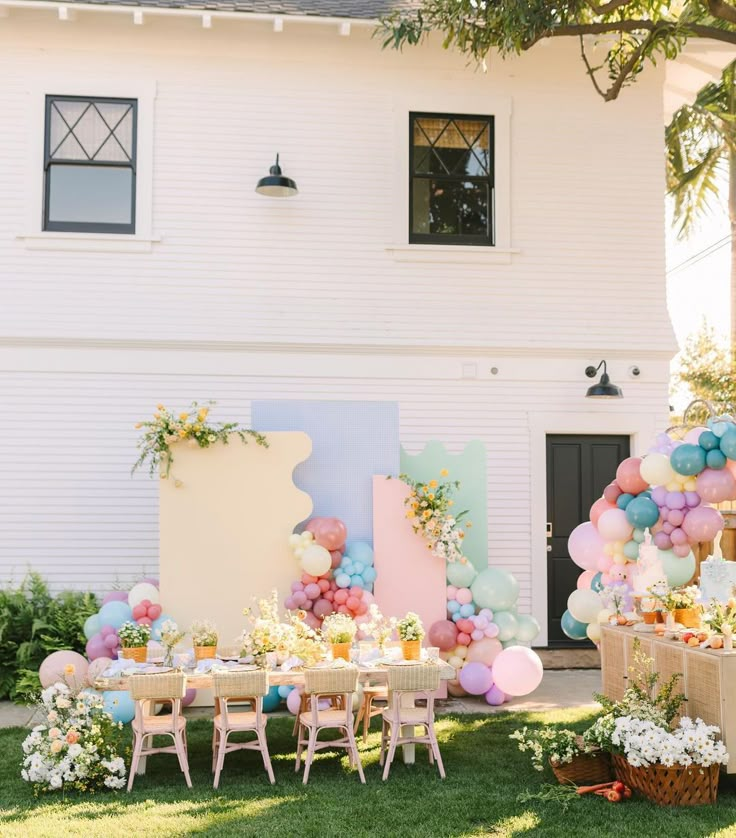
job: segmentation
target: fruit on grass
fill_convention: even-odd
[[[612,788],[608,791],[607,791],[605,796],[608,801],[611,802],[617,803],[621,801],[622,797],[621,793]]]
[[[612,786],[612,790],[622,793],[624,792],[625,786],[623,782],[619,781],[615,781]]]
[[[632,794],[632,789],[627,786],[624,787],[623,796],[626,800],[627,799],[631,798]]]

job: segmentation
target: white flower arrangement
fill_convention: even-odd
[[[570,764],[574,757],[593,749],[589,746],[578,744],[578,734],[568,729],[558,729],[546,726],[538,730],[530,730],[526,727],[509,735],[510,739],[517,740],[519,751],[530,752],[533,767],[540,772],[544,770],[546,762],[550,760],[556,764]]]
[[[729,756],[723,743],[715,738],[720,731],[718,727],[707,725],[699,718],[694,721],[688,717],[681,718],[677,727],[670,731],[651,722],[624,716],[615,720],[611,737],[612,745],[621,751],[632,766],[645,767],[655,764],[660,764],[666,767],[695,765],[706,767],[717,764],[727,764]]]
[[[323,638],[328,642],[333,644],[346,643],[352,643],[357,631],[357,625],[354,620],[349,614],[336,612],[325,617],[322,626],[321,630]]]
[[[37,792],[73,788],[83,792],[100,788],[120,789],[124,787],[126,779],[126,765],[120,754],[120,732],[123,724],[114,722],[111,715],[105,710],[102,696],[89,690],[74,694],[66,684],[59,682],[42,691],[39,709],[49,723],[35,726],[22,745],[23,755],[21,775],[24,780],[33,784]]]
[[[185,632],[180,630],[176,622],[172,620],[165,620],[161,626],[160,637],[160,641],[163,646],[165,651],[164,662],[167,665],[172,665],[174,658],[174,648],[185,636]]]
[[[377,642],[378,645],[381,650],[390,639],[397,625],[397,621],[395,617],[385,617],[380,610],[376,603],[371,603],[368,614],[369,620],[361,627],[365,635],[371,637]]]
[[[190,630],[192,641],[194,646],[207,647],[217,646],[218,640],[218,633],[214,624],[207,620],[202,619],[193,621]]]
[[[122,648],[132,648],[146,646],[150,638],[151,632],[151,627],[145,624],[139,624],[133,621],[129,621],[122,624],[118,630],[118,634]]]
[[[415,612],[407,612],[404,618],[398,621],[397,626],[397,630],[399,637],[402,641],[421,641],[425,635],[425,631],[420,618]]]

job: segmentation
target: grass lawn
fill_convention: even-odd
[[[331,838],[335,836],[374,836],[378,838],[444,836],[534,836],[576,838],[612,836],[619,838],[689,838],[693,836],[736,836],[736,789],[723,780],[717,806],[663,810],[641,799],[615,805],[594,796],[574,800],[567,812],[554,802],[518,803],[519,792],[537,789],[545,779],[531,768],[527,755],[519,752],[507,736],[519,725],[549,721],[582,727],[590,715],[571,709],[555,713],[441,717],[437,728],[448,778],[443,782],[427,763],[423,747],[418,749],[418,763],[409,767],[397,760],[387,783],[381,782],[378,764],[378,734],[374,732],[362,752],[368,785],[360,786],[356,773],[348,770],[346,757],[326,751],[319,754],[306,789],[294,771],[294,748],[289,718],[273,718],[267,728],[277,784],[269,786],[258,753],[240,751],[227,757],[219,791],[212,790],[210,768],[211,725],[205,719],[189,723],[189,747],[193,789],[187,790],[174,756],[151,757],[146,776],[137,778],[132,794],[107,793],[34,798],[31,787],[19,778],[23,729],[0,730],[0,836],[105,836],[263,836],[269,838]]]

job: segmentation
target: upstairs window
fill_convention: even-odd
[[[131,99],[46,96],[44,169],[44,231],[118,233],[135,233],[136,160],[136,133],[137,101]]]
[[[493,209],[494,193],[493,116],[469,116],[423,113],[410,113],[410,175],[409,194],[410,220],[409,243],[421,244],[494,245],[494,226]]]

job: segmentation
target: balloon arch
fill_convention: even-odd
[[[657,559],[668,584],[673,587],[688,583],[696,572],[696,561],[692,547],[714,539],[724,526],[723,516],[711,505],[736,499],[736,420],[730,415],[719,415],[709,402],[698,400],[688,405],[682,424],[660,433],[644,458],[629,457],[618,465],[615,480],[604,489],[603,494],[591,507],[589,521],[581,524],[571,533],[568,543],[570,557],[582,570],[562,618],[562,630],[570,639],[600,641],[600,623],[608,621],[607,597],[617,595],[622,601],[630,603],[642,548],[650,530]],[[697,406],[704,406],[709,415],[705,425],[692,426],[687,419]]]

